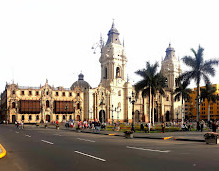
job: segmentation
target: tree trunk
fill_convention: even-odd
[[[184,110],[183,105],[183,97],[181,92],[182,104],[181,110],[182,118],[182,125],[184,122],[184,113],[183,108]]]
[[[208,101],[208,121],[210,121],[210,101]]]
[[[198,83],[197,88],[197,121],[200,121],[200,86]]]
[[[152,125],[154,126],[154,96],[152,96],[152,122],[153,124]]]
[[[151,85],[150,87],[149,90],[150,88],[149,97],[149,123],[151,123]]]

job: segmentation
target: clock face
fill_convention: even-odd
[[[122,80],[120,79],[118,79],[117,82],[118,83],[120,84]]]

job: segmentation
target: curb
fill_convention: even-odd
[[[2,151],[0,154],[0,159],[6,156],[6,151],[2,145],[0,143],[0,147]]]
[[[182,141],[186,141],[201,142],[205,142],[205,140],[188,139],[184,138],[177,138],[170,136],[172,137],[153,137],[137,136],[133,136],[133,138],[140,139],[157,139],[164,140],[168,140],[172,139],[171,140]],[[82,130],[81,129],[81,133],[84,133],[97,134],[112,136],[119,136],[123,137],[123,135],[115,134],[116,133],[112,134],[106,133],[97,132],[93,132]],[[65,129],[61,129],[61,130],[65,130],[77,132],[76,130]],[[56,129],[54,128],[49,128],[52,129]],[[43,126],[42,128],[44,128]]]
[[[201,140],[191,139],[186,139],[178,138],[174,138],[174,140],[179,141],[187,141],[200,142],[205,142],[205,140]]]

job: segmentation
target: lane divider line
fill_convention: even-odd
[[[99,158],[88,154],[83,153],[78,151],[73,151],[76,153],[89,157],[99,160],[105,162],[107,160]]]
[[[94,142],[96,141],[85,139],[77,138],[77,139],[85,141]]]
[[[32,136],[28,135],[24,135],[30,138]]]
[[[40,140],[43,142],[53,145],[54,143],[44,140]]]
[[[0,152],[1,150],[0,154],[0,158],[4,158],[2,157],[6,156],[6,151],[2,145],[0,143],[0,150],[1,148]]]
[[[169,150],[163,151],[159,150],[147,149],[135,147],[126,146],[127,148],[140,150],[149,151],[156,152],[165,153],[169,153],[170,151]]]
[[[20,133],[18,132],[16,131],[16,133]]]

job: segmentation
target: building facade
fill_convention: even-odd
[[[216,101],[216,103],[212,103],[214,102],[210,101],[210,108],[209,110],[208,107],[208,102],[206,98],[205,100],[201,102],[200,109],[200,119],[203,120],[207,121],[208,119],[208,111],[210,110],[210,120],[219,120],[219,100]],[[191,120],[196,120],[197,118],[197,111],[196,102],[197,92],[197,88],[194,88],[190,94],[190,100],[186,102],[185,107],[185,115],[186,119]],[[216,88],[215,95],[219,96],[219,84],[213,84],[212,86]],[[203,89],[206,87],[204,86],[200,87]]]
[[[126,66],[128,61],[125,51],[124,45],[121,44],[118,31],[113,23],[111,28],[108,33],[108,39],[106,43],[101,45],[101,54],[99,60],[101,68],[101,81],[97,88],[92,88],[84,79],[84,74],[80,74],[77,81],[73,83],[70,88],[57,87],[57,88],[50,86],[47,80],[44,86],[36,87],[22,87],[15,84],[6,84],[5,90],[1,95],[1,120],[7,120],[12,123],[16,120],[20,121],[22,120],[26,123],[37,123],[41,121],[45,122],[46,120],[49,122],[71,120],[69,119],[80,120],[85,120],[105,122],[132,122],[132,117],[135,122],[149,122],[149,102],[148,97],[142,99],[141,92],[139,94],[134,106],[130,103],[130,99],[135,91],[134,88],[127,79]],[[181,109],[181,104],[180,100],[175,102],[173,93],[176,87],[175,79],[180,75],[181,71],[179,62],[175,55],[175,51],[170,44],[166,51],[166,55],[161,64],[161,73],[168,79],[168,87],[165,88],[165,97],[158,94],[156,95],[154,105],[154,122],[169,121],[181,119],[179,114]],[[131,114],[134,110],[134,115]]]

